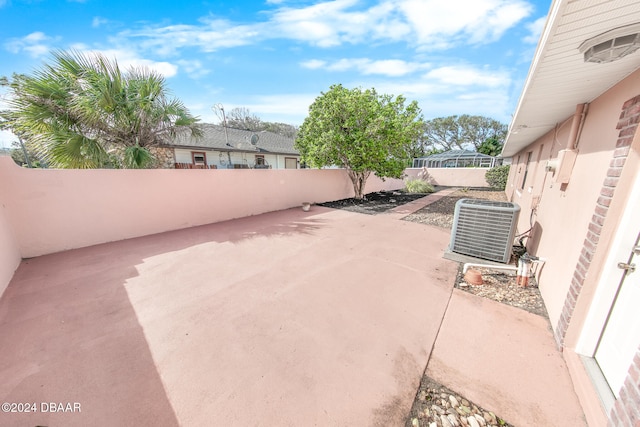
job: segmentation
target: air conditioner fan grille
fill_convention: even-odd
[[[509,262],[520,208],[517,204],[474,199],[462,199],[456,203],[456,207],[450,245],[450,251],[479,258],[505,263]]]

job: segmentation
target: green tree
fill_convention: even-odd
[[[496,135],[488,138],[479,146],[477,150],[479,153],[486,154],[492,156],[499,156],[501,153],[503,145]]]
[[[14,75],[11,80],[5,78],[0,82],[9,88],[7,103],[9,108],[0,112],[0,127],[11,130],[39,153],[46,162],[55,167],[74,168],[122,167],[131,168],[150,167],[155,161],[148,148],[157,146],[180,131],[189,131],[199,136],[198,119],[192,116],[180,101],[169,97],[164,77],[154,72],[143,68],[131,68],[123,73],[116,62],[98,54],[86,55],[76,52],[57,51],[52,54],[52,61],[30,75]]]
[[[500,165],[502,166],[497,166],[489,170],[485,173],[485,179],[490,186],[497,189],[504,190],[506,186],[508,179],[510,169],[510,165]]]
[[[426,146],[443,149],[446,151],[456,149],[473,149],[478,151],[482,144],[490,138],[495,138],[498,142],[502,143],[507,133],[507,125],[501,123],[493,119],[482,116],[460,115],[462,116],[452,115],[454,116],[442,117],[426,121],[424,137],[426,141]]]
[[[321,167],[335,165],[346,168],[353,185],[355,197],[361,200],[366,181],[372,172],[379,177],[401,177],[409,159],[408,149],[421,132],[423,124],[419,105],[414,101],[405,106],[405,98],[401,96],[379,95],[374,89],[362,90],[358,88],[350,90],[340,85],[332,85],[327,93],[322,93],[309,108],[309,114],[301,126],[296,141],[296,147],[301,153],[302,161],[313,167]]]

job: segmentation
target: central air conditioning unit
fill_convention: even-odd
[[[458,201],[456,205],[449,249],[452,252],[502,263],[506,263],[510,261],[520,208],[517,204],[478,199],[470,199],[466,198]]]

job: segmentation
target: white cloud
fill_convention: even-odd
[[[326,61],[314,59],[306,61],[305,61],[300,64],[303,68],[314,69],[318,69],[323,68],[327,65]]]
[[[359,82],[348,87],[375,87],[378,93],[385,93],[397,95],[402,94],[409,100],[417,100],[426,118],[442,117],[457,114],[485,115],[508,123],[510,115],[509,93],[512,79],[509,73],[503,70],[496,70],[464,64],[462,65],[448,65],[436,68],[423,75],[413,78],[405,78],[391,81],[387,80]]]
[[[528,24],[526,26],[530,33],[529,35],[523,38],[524,43],[537,44],[545,24],[548,17],[544,16],[539,18],[535,21]]]
[[[524,0],[381,0],[371,7],[358,0],[330,0],[303,7],[279,6],[274,10],[262,14],[268,18],[263,22],[241,24],[211,16],[202,18],[199,25],[186,25],[149,26],[120,33],[121,38],[139,41],[142,46],[154,50],[160,54],[176,54],[180,48],[195,47],[206,52],[251,44],[270,39],[289,39],[324,48],[328,48],[345,44],[402,42],[421,49],[441,49],[461,44],[485,44],[496,40],[532,12],[532,6]],[[273,0],[270,4],[280,4]]]
[[[28,43],[36,43],[48,40],[50,38],[41,32],[34,32],[24,37],[22,40]]]
[[[155,61],[142,58],[125,58],[124,60],[120,60],[119,64],[125,68],[137,68],[142,67],[150,69],[157,72],[167,78],[169,78],[177,74],[178,70],[178,66],[169,62],[163,61]]]
[[[487,116],[508,123],[511,111],[507,87],[491,88],[448,85],[426,80],[424,78],[411,81],[393,82],[377,82],[373,84],[366,84],[362,87],[375,87],[378,93],[401,94],[409,100],[417,100],[425,119],[454,115],[469,114]]]
[[[292,39],[303,41],[322,47],[327,47],[339,45],[346,41],[355,41],[361,39],[367,31],[367,27],[372,23],[372,16],[365,12],[351,12],[346,10],[357,4],[358,0],[333,0],[298,9],[286,7],[282,8],[274,13],[270,24],[276,27],[276,33]]]
[[[197,79],[206,75],[212,71],[205,68],[200,60],[178,60],[177,62],[180,67],[192,78]]]
[[[462,0],[458,1],[426,0],[406,0],[400,2],[399,6],[416,35],[418,44],[425,48],[445,48],[462,43],[480,44],[492,42],[500,38],[506,30],[514,26],[532,12],[532,5],[521,0]]]
[[[122,48],[118,49],[108,49],[104,50],[96,49],[78,49],[83,53],[87,54],[98,53],[110,59],[115,59],[121,69],[136,68],[144,67],[154,71],[168,78],[176,75],[178,71],[178,66],[169,62],[163,61],[156,61],[140,57],[138,53],[129,49]],[[77,48],[84,45],[76,45]]]
[[[456,86],[483,86],[492,88],[505,87],[510,84],[510,77],[508,73],[503,71],[494,71],[482,69],[478,69],[470,66],[462,65],[464,66],[445,66],[434,69],[428,72],[425,76],[428,79],[432,79],[444,84]]]
[[[119,37],[135,41],[139,40],[142,47],[154,50],[160,54],[165,55],[175,54],[182,47],[196,47],[205,52],[212,52],[222,48],[236,47],[250,44],[257,35],[261,24],[252,25],[233,25],[229,21],[208,17],[202,19],[202,25],[173,25],[161,27],[149,27],[139,30],[130,30],[120,33]]]
[[[3,45],[10,52],[16,54],[23,52],[25,52],[32,57],[37,58],[46,55],[51,51],[53,42],[58,40],[49,36],[48,36],[42,32],[33,32],[22,38],[12,38]]]
[[[507,124],[510,120],[510,105],[509,98],[506,92],[486,91],[475,91],[447,98],[443,98],[439,99],[438,103],[420,102],[425,118],[429,119],[437,117],[442,117],[465,114],[487,116]]]
[[[92,27],[94,28],[98,28],[104,25],[105,24],[109,23],[109,21],[108,19],[96,16],[96,17],[93,18],[92,23]]]
[[[354,70],[364,75],[384,75],[392,77],[403,76],[414,72],[420,69],[428,68],[429,64],[424,64],[394,59],[378,60],[373,60],[366,58],[351,58],[349,59],[341,59],[332,63],[315,59],[303,62],[301,66],[311,69],[324,69],[328,71],[339,72],[344,72]]]
[[[288,123],[300,126],[308,114],[309,107],[314,101],[319,93],[309,94],[302,94],[283,94],[259,95],[248,99],[246,103],[236,105],[229,103],[225,103],[225,108],[230,110],[235,107],[243,107],[247,108],[263,120]]]
[[[380,74],[390,76],[402,76],[423,68],[428,67],[428,65],[411,62],[408,62],[400,60],[378,60],[376,61],[372,61],[365,65],[365,69],[361,70],[364,74]]]
[[[327,66],[326,69],[330,71],[342,72],[349,71],[353,69],[358,69],[360,70],[365,69],[370,60],[362,58],[360,59],[355,58],[351,59],[341,59]]]
[[[374,40],[387,42],[402,41],[428,49],[446,48],[454,44],[464,43],[479,44],[492,42],[500,38],[506,30],[514,26],[532,12],[532,6],[523,0],[383,0],[371,7],[363,9],[356,9],[361,3],[355,0],[334,0],[296,9],[283,7],[272,15],[272,23],[283,34],[289,38],[308,42],[321,47],[327,47],[347,43],[354,43]]]

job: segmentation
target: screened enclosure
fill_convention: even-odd
[[[415,158],[413,161],[413,168],[457,168],[474,167],[491,168],[497,166],[502,165],[503,161],[502,157],[496,157],[468,150],[454,150],[436,154],[425,157]]]

